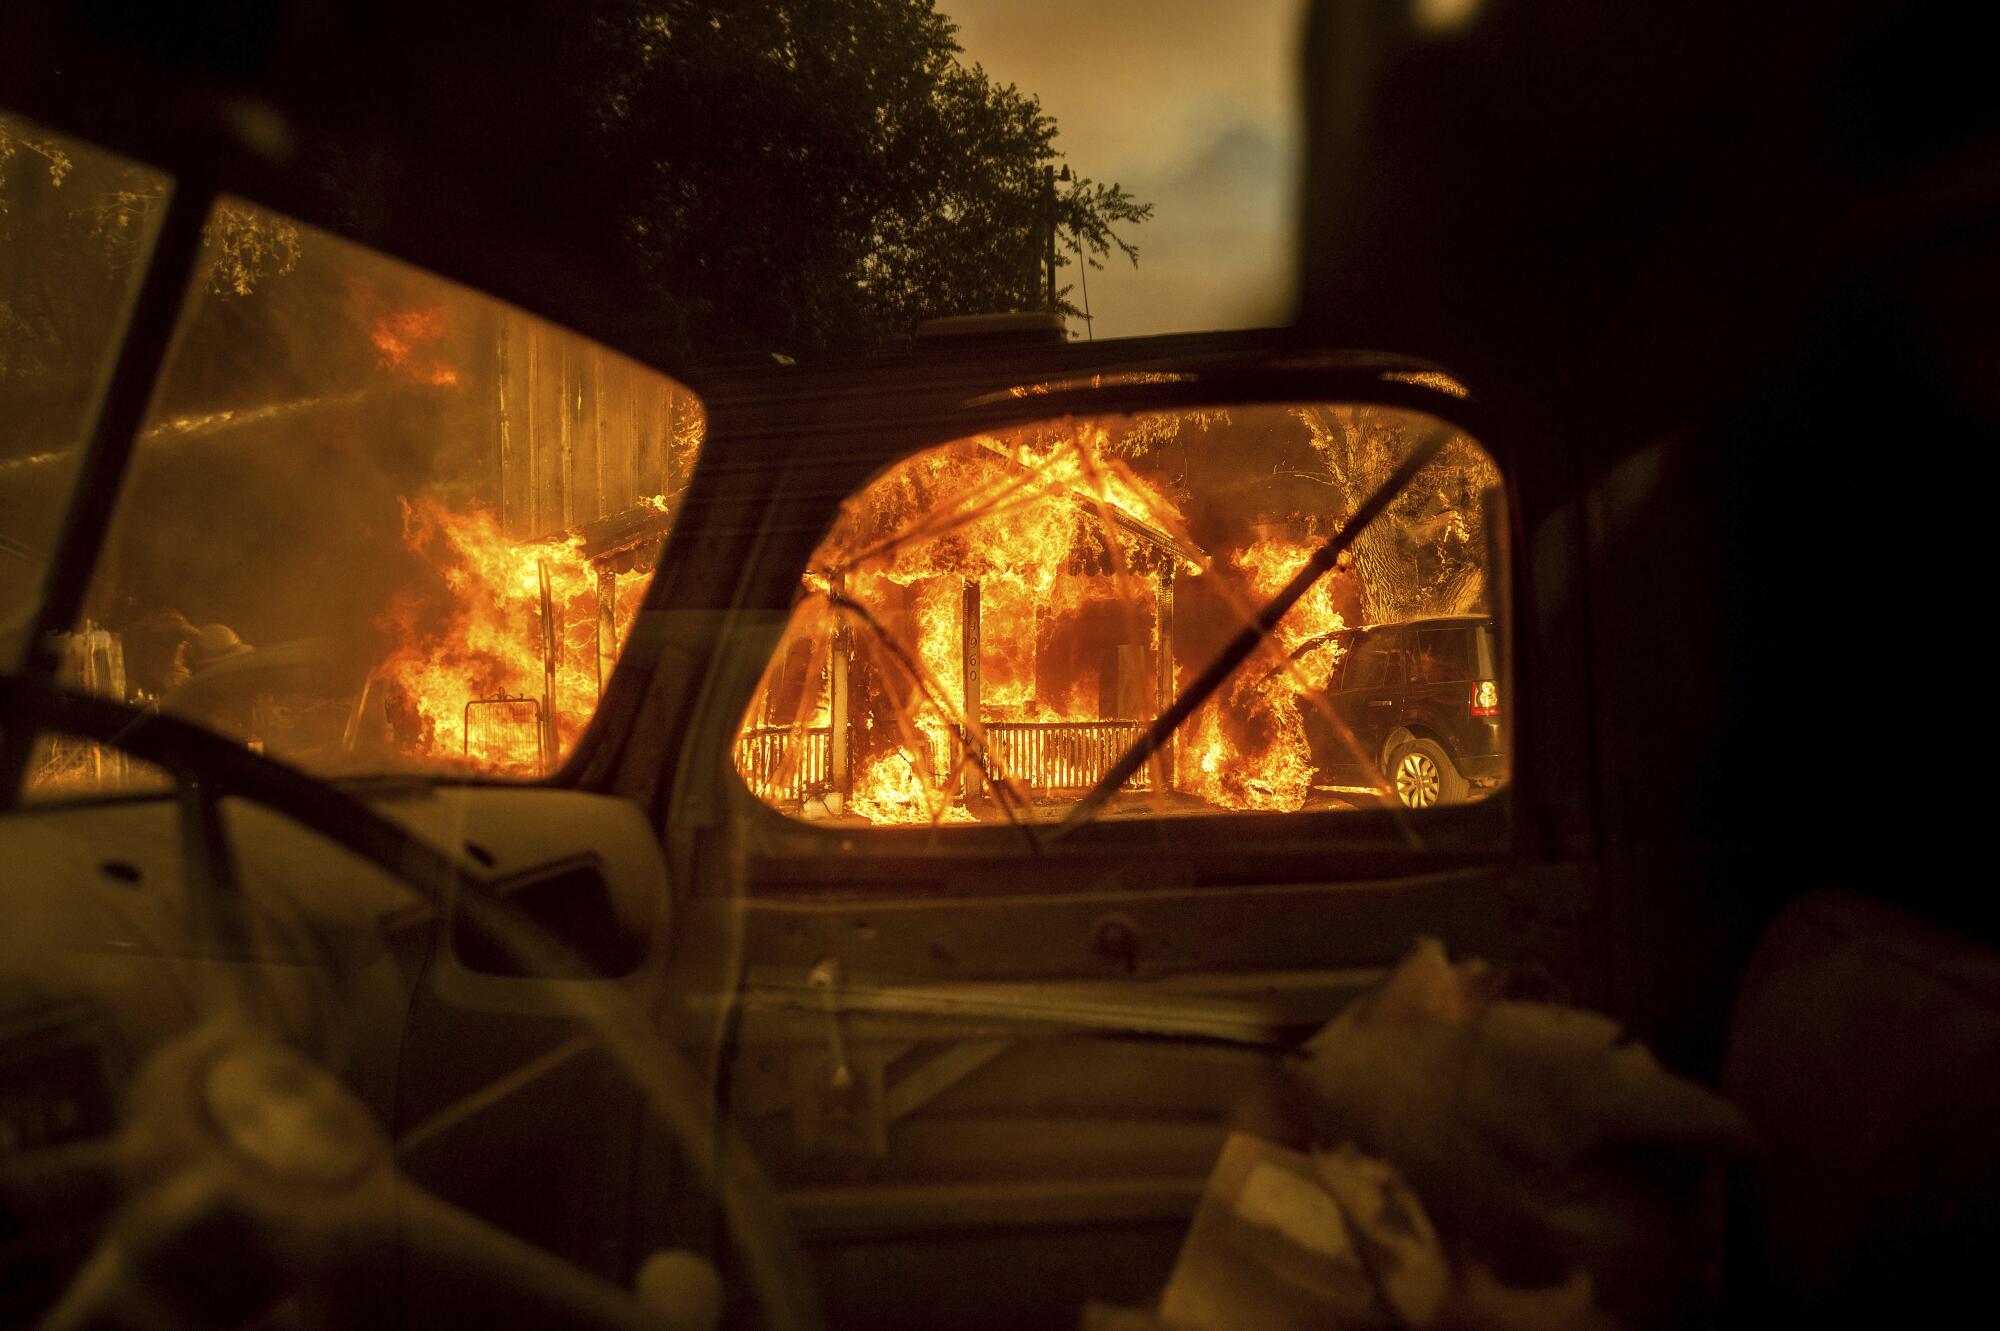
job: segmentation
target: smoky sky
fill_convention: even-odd
[[[940,0],[939,8],[958,24],[963,60],[1038,97],[1060,127],[1057,143],[1072,168],[1097,181],[1115,181],[1156,206],[1154,219],[1130,232],[1142,252],[1137,270],[1115,253],[1087,277],[1096,337],[1281,323],[1288,315],[1293,281],[1293,197],[1299,142],[1296,69],[1304,0]],[[1076,282],[1074,266],[1064,270],[1064,281]]]

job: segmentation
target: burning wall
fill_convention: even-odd
[[[403,755],[450,763],[455,760],[494,774],[538,774],[571,748],[596,709],[601,686],[601,593],[609,590],[611,624],[621,640],[650,576],[630,576],[603,587],[576,534],[545,541],[520,541],[505,535],[493,510],[451,511],[432,499],[420,498],[405,503],[405,540],[436,577],[398,593],[382,624],[393,645],[377,670],[392,744]]]
[[[486,474],[469,486],[442,486],[402,497],[402,546],[417,562],[375,624],[386,645],[369,683],[381,705],[386,744],[403,761],[462,766],[498,775],[534,775],[552,769],[573,746],[595,712],[602,686],[650,579],[651,562],[705,431],[699,400],[672,381],[527,316],[499,307],[489,311],[491,352],[466,390],[479,400],[489,449]],[[419,307],[377,319],[371,334],[385,372],[436,385],[459,385],[459,377],[431,353],[446,319],[443,309]],[[608,551],[589,549],[583,529],[639,513],[640,536]]]
[[[510,774],[546,770],[574,741],[595,709],[603,662],[622,637],[705,429],[699,400],[669,379],[534,318],[315,229],[229,203],[242,227],[295,240],[286,262],[251,282],[209,283],[187,303],[88,602],[90,618],[138,644],[161,669],[137,671],[130,693],[318,771],[447,765]],[[597,523],[639,510],[645,539],[607,551],[578,536]],[[241,647],[225,669],[175,657],[197,628]],[[163,622],[187,630],[150,650],[147,626]],[[309,704],[315,724],[296,723]]]
[[[595,712],[605,679],[644,593],[658,546],[700,445],[705,423],[698,399],[669,380],[511,310],[494,314],[493,356],[476,390],[488,405],[496,473],[477,490],[489,500],[450,501],[435,492],[403,497],[402,543],[422,571],[404,580],[376,625],[387,645],[369,685],[379,695],[388,746],[404,761],[463,766],[497,775],[533,775],[550,770],[569,752]],[[422,310],[375,326],[385,370],[440,382],[426,367],[437,320]],[[601,527],[595,545],[583,532]]]

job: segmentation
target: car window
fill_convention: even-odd
[[[533,778],[554,770],[591,720],[704,435],[702,403],[683,385],[559,328],[399,262],[238,200],[224,199],[213,211],[200,283],[188,294],[67,659],[91,666],[64,681],[182,717],[324,775],[402,771]],[[43,794],[104,786],[102,763],[77,764],[72,749],[49,749],[30,786]]]
[[[744,719],[734,754],[737,773],[764,802],[795,817],[888,824],[1063,820],[1087,798],[1120,818],[1244,810],[1285,812],[1328,805],[1311,727],[1347,727],[1322,688],[1357,624],[1492,610],[1502,567],[1499,470],[1477,443],[1421,413],[1339,404],[1283,404],[1216,411],[1063,418],[955,441],[908,459],[849,500],[803,576],[790,626]],[[1189,685],[1420,448],[1427,459],[1351,542],[1333,572],[1316,579],[1255,650],[1118,789],[1091,793]],[[1376,634],[1364,648],[1403,678],[1403,645]]]
[[[1403,684],[1406,680],[1405,653],[1400,635],[1392,631],[1381,631],[1369,635],[1355,648],[1344,678],[1344,687],[1351,689],[1376,688]]]
[[[1417,634],[1417,645],[1411,660],[1411,683],[1426,684],[1466,681],[1477,678],[1474,630],[1471,626],[1419,630]]]

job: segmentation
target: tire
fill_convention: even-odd
[[[1397,748],[1390,757],[1385,774],[1399,801],[1407,808],[1422,808],[1464,802],[1470,787],[1441,746],[1427,739],[1413,739]]]

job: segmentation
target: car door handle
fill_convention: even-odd
[[[1370,700],[1367,705],[1371,707],[1389,707],[1394,705],[1394,700],[1388,699],[1381,699],[1377,700]]]

